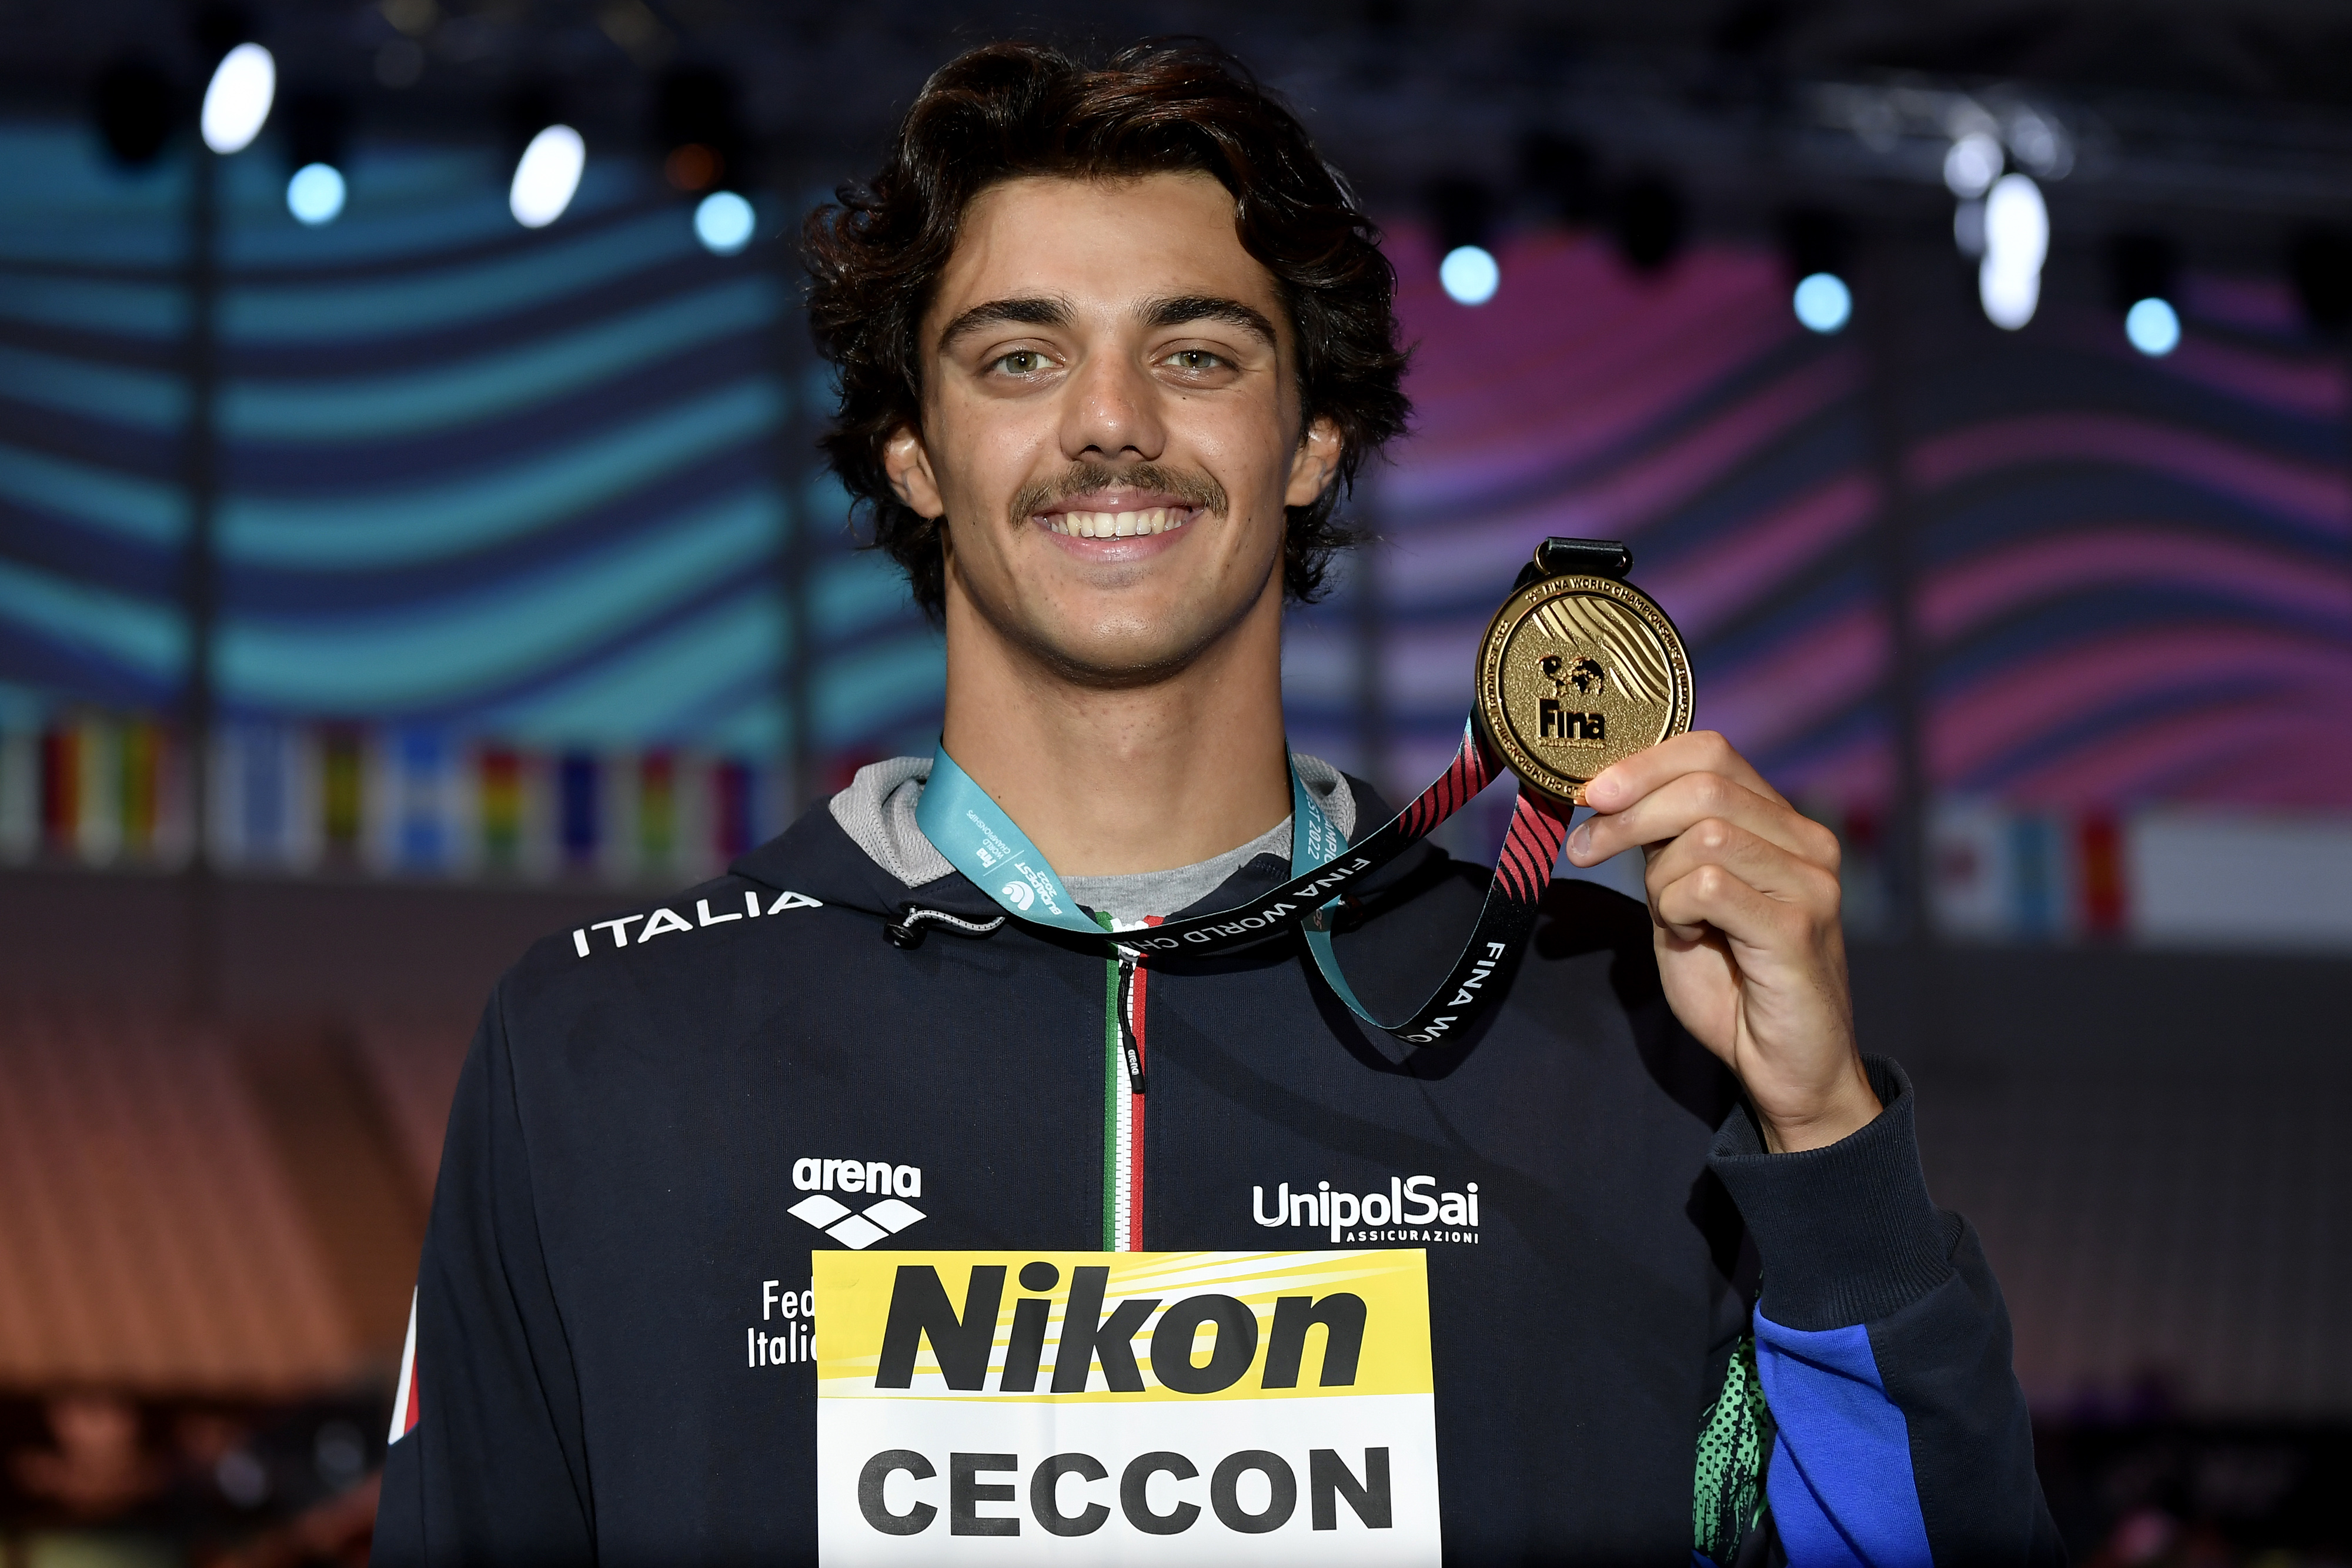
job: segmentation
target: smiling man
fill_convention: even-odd
[[[1492,1003],[1469,1030],[1416,1047],[1357,1021],[1428,993],[1476,920],[1489,876],[1422,844],[1355,882],[1332,948],[1353,994],[1335,992],[1292,921],[1223,921],[1213,957],[1156,939],[1361,852],[1390,812],[1365,785],[1285,747],[1279,679],[1283,609],[1319,590],[1354,472],[1405,423],[1389,269],[1369,224],[1292,117],[1225,57],[1198,46],[1143,46],[1096,68],[1038,47],[996,46],[960,57],[926,85],[877,177],[811,219],[812,317],[843,392],[829,455],[947,643],[946,723],[935,755],[884,762],[716,882],[541,944],[499,986],[460,1082],[420,1278],[376,1543],[380,1562],[1546,1562],[1986,1563],[2053,1559],[1999,1292],[1969,1228],[1928,1201],[1903,1072],[1856,1046],[1839,932],[1836,848],[1717,735],[1678,737],[1603,771],[1567,853],[1581,866],[1640,847],[1648,906],[1576,881],[1549,886],[1524,956],[1499,946]]]

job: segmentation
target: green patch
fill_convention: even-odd
[[[1771,1421],[1759,1375],[1752,1336],[1742,1336],[1733,1351],[1722,1387],[1703,1425],[1697,1448],[1693,1501],[1694,1542],[1696,1552],[1718,1564],[1731,1562],[1741,1543],[1759,1523],[1767,1508],[1763,1474]]]

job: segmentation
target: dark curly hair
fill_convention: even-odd
[[[914,599],[935,621],[944,611],[944,560],[938,528],[898,499],[885,473],[885,449],[897,429],[919,424],[923,362],[919,327],[971,199],[992,184],[1028,174],[1109,179],[1170,172],[1207,172],[1234,194],[1240,243],[1272,273],[1293,329],[1304,423],[1328,416],[1343,438],[1338,481],[1311,505],[1288,508],[1284,567],[1286,592],[1302,601],[1319,595],[1332,551],[1353,541],[1336,508],[1364,457],[1403,431],[1409,411],[1392,306],[1395,275],[1342,178],[1318,158],[1300,121],[1226,51],[1200,40],[1157,40],[1132,47],[1096,68],[1049,47],[1002,43],[968,50],[931,77],[907,112],[882,171],[808,215],[803,231],[813,333],[836,376],[840,406],[823,444],[833,468],[872,528],[872,542],[906,570]]]

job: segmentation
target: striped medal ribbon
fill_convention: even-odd
[[[1656,603],[1624,580],[1632,557],[1620,542],[1551,538],[1539,547],[1480,643],[1476,702],[1451,765],[1396,816],[1350,845],[1338,831],[1292,768],[1292,878],[1249,904],[1110,934],[1081,909],[1041,852],[940,746],[916,811],[919,828],[957,869],[1015,920],[1059,930],[1130,965],[1177,955],[1214,955],[1300,928],[1325,982],[1362,1021],[1415,1045],[1459,1037],[1490,1002],[1531,931],[1584,783],[1621,758],[1688,729],[1693,704],[1689,663],[1678,632]],[[1348,985],[1331,942],[1364,880],[1436,829],[1507,771],[1519,779],[1519,791],[1477,922],[1445,979],[1407,1017],[1376,1018]]]

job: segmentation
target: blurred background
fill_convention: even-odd
[[[1012,32],[1096,49],[1171,30],[1217,37],[1289,97],[1386,230],[1413,361],[1417,428],[1356,497],[1369,539],[1287,642],[1293,743],[1409,794],[1459,737],[1474,643],[1521,559],[1549,532],[1620,538],[1694,646],[1699,712],[1844,840],[1858,1001],[1868,1042],[1912,1067],[1933,1187],[1979,1225],[2009,1297],[2049,1496],[2078,1558],[2128,1563],[2352,1562],[2352,1146],[2339,1126],[2352,1050],[2352,12],[2315,0],[1841,0],[1039,4],[996,13],[919,0],[276,0],[229,10],[149,0],[0,0],[0,1564],[361,1562],[446,1098],[486,988],[533,936],[711,873],[877,758],[930,746],[941,653],[886,562],[861,553],[813,449],[829,399],[798,310],[798,216],[877,152],[922,77],[961,47]],[[1475,854],[1500,831],[1494,803],[1449,830]]]

